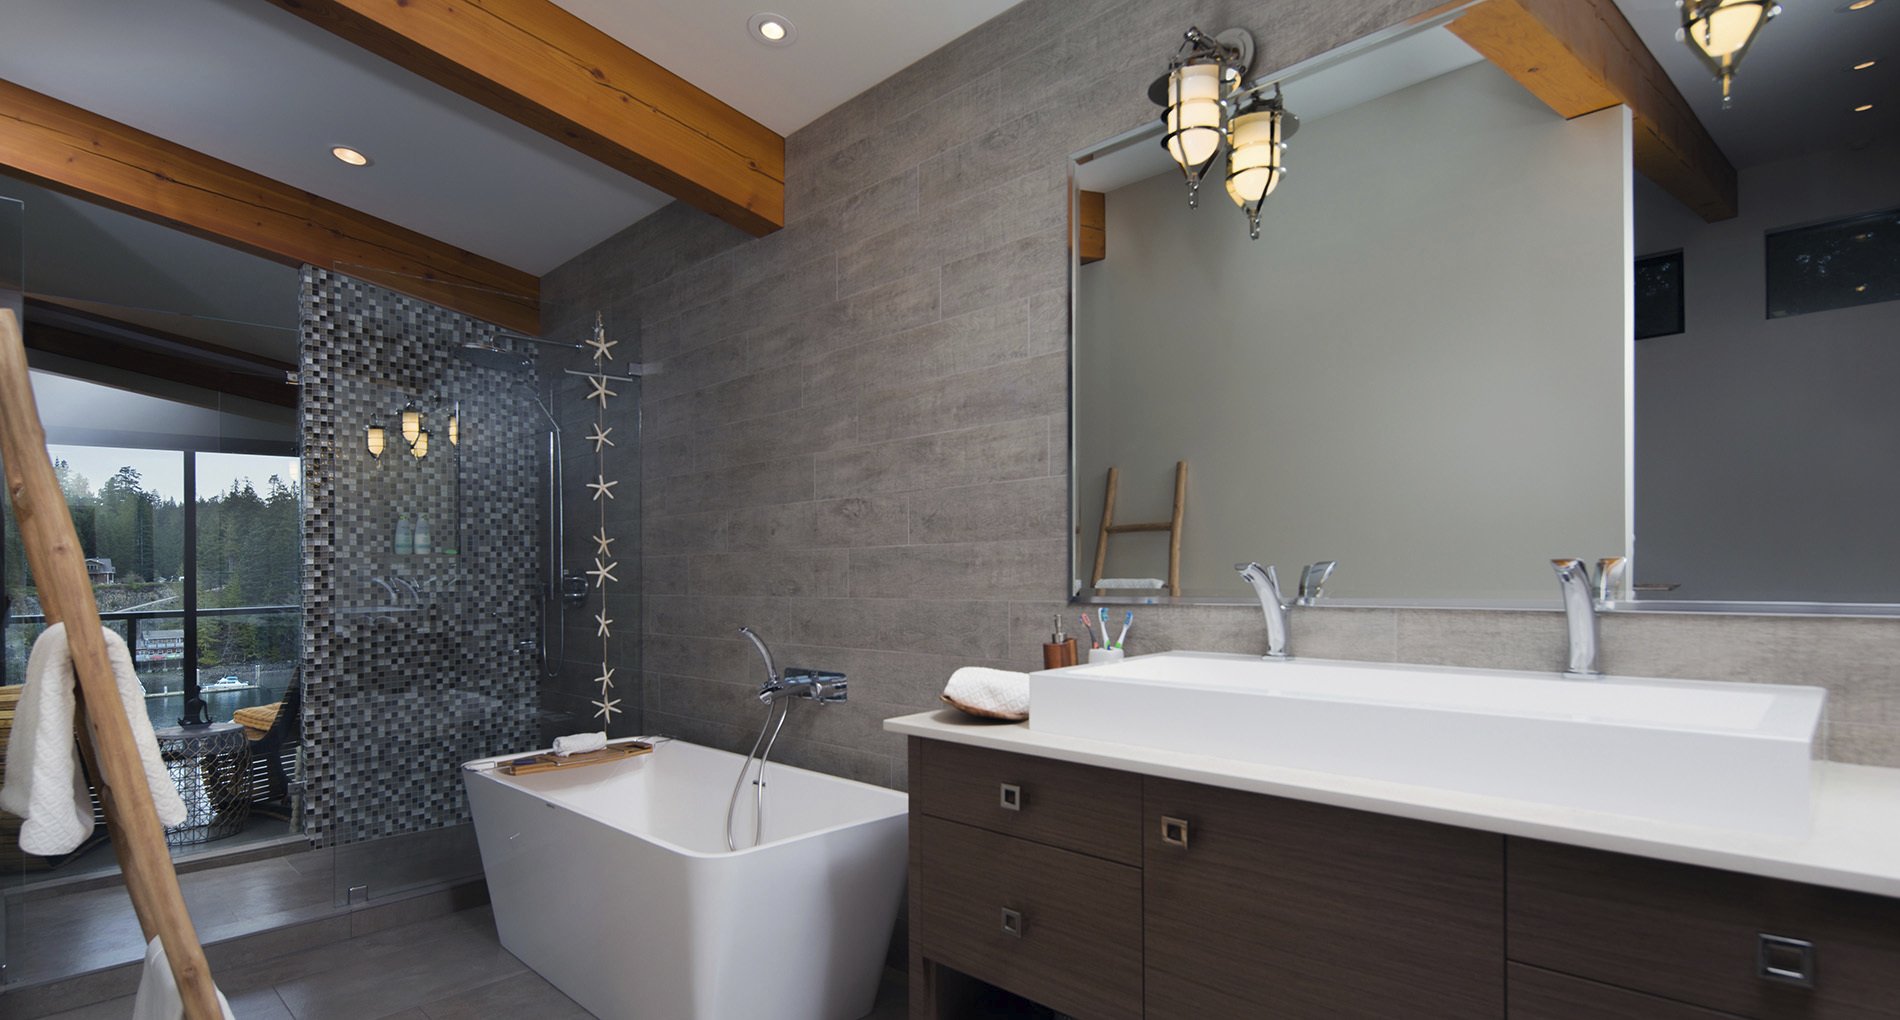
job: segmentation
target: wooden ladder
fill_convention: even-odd
[[[1176,466],[1171,518],[1166,521],[1120,524],[1113,523],[1118,490],[1119,469],[1112,466],[1108,469],[1104,504],[1090,585],[1099,596],[1106,593],[1100,586],[1103,577],[1109,537],[1118,534],[1167,531],[1170,535],[1167,586],[1170,595],[1178,597],[1181,593],[1179,575],[1184,506],[1188,466],[1186,461],[1179,461]]]
[[[12,309],[0,308],[0,456],[25,552],[47,624],[64,623],[78,681],[77,714],[80,750],[96,783],[112,842],[145,940],[159,938],[177,984],[188,1020],[219,1020],[223,1016],[207,961],[186,907],[111,665],[81,546],[47,452],[45,435],[31,388],[20,323]]]

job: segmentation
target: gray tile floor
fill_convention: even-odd
[[[216,975],[238,1020],[518,1020],[586,1020],[590,1015],[501,947],[490,911],[485,906],[226,971]],[[905,1015],[906,985],[902,973],[887,970],[871,1020],[898,1020]],[[131,1013],[132,1001],[129,996],[58,1014],[45,1020],[122,1020]]]

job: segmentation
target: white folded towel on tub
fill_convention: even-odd
[[[6,754],[6,779],[0,790],[0,808],[25,819],[19,835],[19,847],[32,855],[59,856],[74,850],[94,829],[93,810],[87,782],[80,766],[75,734],[75,673],[63,623],[48,627],[33,644]],[[186,821],[186,810],[161,757],[146,709],[144,689],[134,671],[131,656],[122,638],[107,628],[103,633],[114,677],[161,824],[174,827]]]
[[[1003,718],[1023,718],[1028,714],[1030,689],[1028,674],[982,667],[961,667],[954,671],[943,692],[944,697],[966,711]]]
[[[607,733],[601,732],[577,734],[558,737],[553,741],[553,753],[559,756],[568,756],[602,750],[608,745]]]

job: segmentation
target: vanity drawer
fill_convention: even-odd
[[[917,899],[912,906],[922,956],[1060,1011],[1092,1020],[1141,1017],[1142,986],[1141,872],[1137,869],[931,817],[913,816],[912,839],[921,846]]]
[[[1900,1018],[1900,901],[1668,862],[1514,838],[1507,847],[1508,956],[1513,960],[1748,1018]]]
[[[1520,964],[1507,964],[1508,1014],[1511,1020],[1625,1020],[1630,1017],[1645,1020],[1740,1020],[1733,1014],[1724,1013]]]
[[[917,810],[925,814],[1138,867],[1141,861],[1141,777],[1136,774],[931,740],[921,740],[919,769],[912,775],[910,795]]]

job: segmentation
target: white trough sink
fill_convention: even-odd
[[[1573,681],[1557,674],[1306,660],[1272,661],[1245,655],[1171,652],[1032,674],[1030,727],[1033,731],[1667,821],[1798,838],[1809,828],[1811,750],[1825,702],[1825,688],[1627,678]]]

